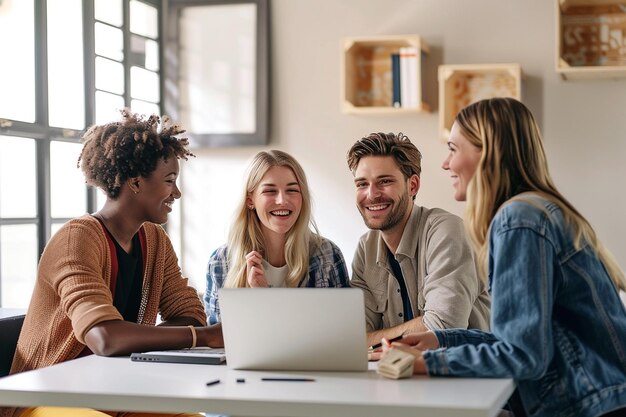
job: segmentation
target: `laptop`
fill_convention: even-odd
[[[367,357],[364,298],[361,288],[232,288],[219,290],[220,312],[228,367],[235,369],[313,371],[366,371],[368,366]]]
[[[218,365],[224,363],[226,359],[225,353],[223,348],[196,347],[194,348],[176,350],[154,351],[139,353],[132,353],[130,357],[131,361],[152,362],[184,363],[191,364],[201,364]]]

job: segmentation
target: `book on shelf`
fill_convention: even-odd
[[[401,107],[402,100],[400,86],[400,54],[391,54],[392,81],[392,106],[397,108]]]
[[[415,47],[403,47],[399,49],[400,61],[400,78],[401,90],[400,94],[402,99],[401,102],[402,107],[411,108],[417,108],[419,104],[418,101],[418,81],[417,54],[421,52]]]

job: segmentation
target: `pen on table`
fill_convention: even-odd
[[[316,379],[306,378],[261,378],[262,381],[266,381],[287,382],[314,382],[315,380]]]
[[[206,386],[209,386],[214,385],[220,383],[220,380],[218,379],[214,380],[213,380],[206,383]]]
[[[395,341],[397,341],[403,338],[403,335],[402,335],[389,339],[389,343],[391,343]],[[370,349],[374,350],[379,348],[382,347],[382,343],[378,343],[376,344],[371,346]]]

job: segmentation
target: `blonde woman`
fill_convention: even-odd
[[[617,291],[626,289],[624,274],[598,239],[590,224],[556,188],[550,176],[539,131],[531,112],[521,103],[513,99],[500,98],[477,102],[460,111],[452,128],[448,144],[450,152],[443,165],[453,179],[456,200],[467,201],[466,224],[482,265],[488,272],[492,301],[491,333],[471,330],[444,330],[405,336],[401,343],[390,345],[415,355],[414,372],[446,376],[470,377],[515,378],[522,406],[521,414],[537,417],[579,416],[586,417],[626,415],[626,311]]]
[[[311,214],[311,199],[304,171],[300,165],[290,154],[277,150],[259,152],[253,159],[248,169],[242,197],[229,233],[228,243],[217,249],[211,256],[208,264],[207,287],[204,298],[206,313],[210,323],[220,322],[218,288],[265,287],[349,287],[348,274],[342,253],[335,244],[319,235]]]

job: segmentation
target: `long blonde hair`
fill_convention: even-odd
[[[297,287],[308,273],[310,252],[310,245],[318,243],[318,230],[311,214],[311,198],[305,174],[301,166],[291,155],[279,150],[257,152],[248,168],[242,197],[237,209],[235,218],[229,232],[228,243],[229,270],[223,287],[232,288],[248,287],[245,256],[253,250],[262,251],[266,247],[260,221],[256,212],[249,209],[246,200],[257,188],[266,174],[271,168],[279,166],[289,168],[294,174],[299,185],[302,199],[302,206],[299,216],[294,225],[288,232],[284,250],[286,262],[289,270],[286,280],[287,287]]]
[[[539,129],[530,110],[520,102],[511,98],[494,98],[473,103],[460,111],[455,120],[465,137],[475,146],[481,149],[481,158],[474,176],[468,185],[467,194],[466,227],[477,252],[480,266],[485,273],[488,248],[488,237],[489,226],[498,209],[506,202],[525,192],[533,192],[557,204],[562,211],[566,222],[574,230],[574,245],[579,250],[585,242],[592,247],[605,267],[617,287],[626,292],[626,279],[623,272],[611,254],[598,239],[590,224],[556,188],[550,175]]]

